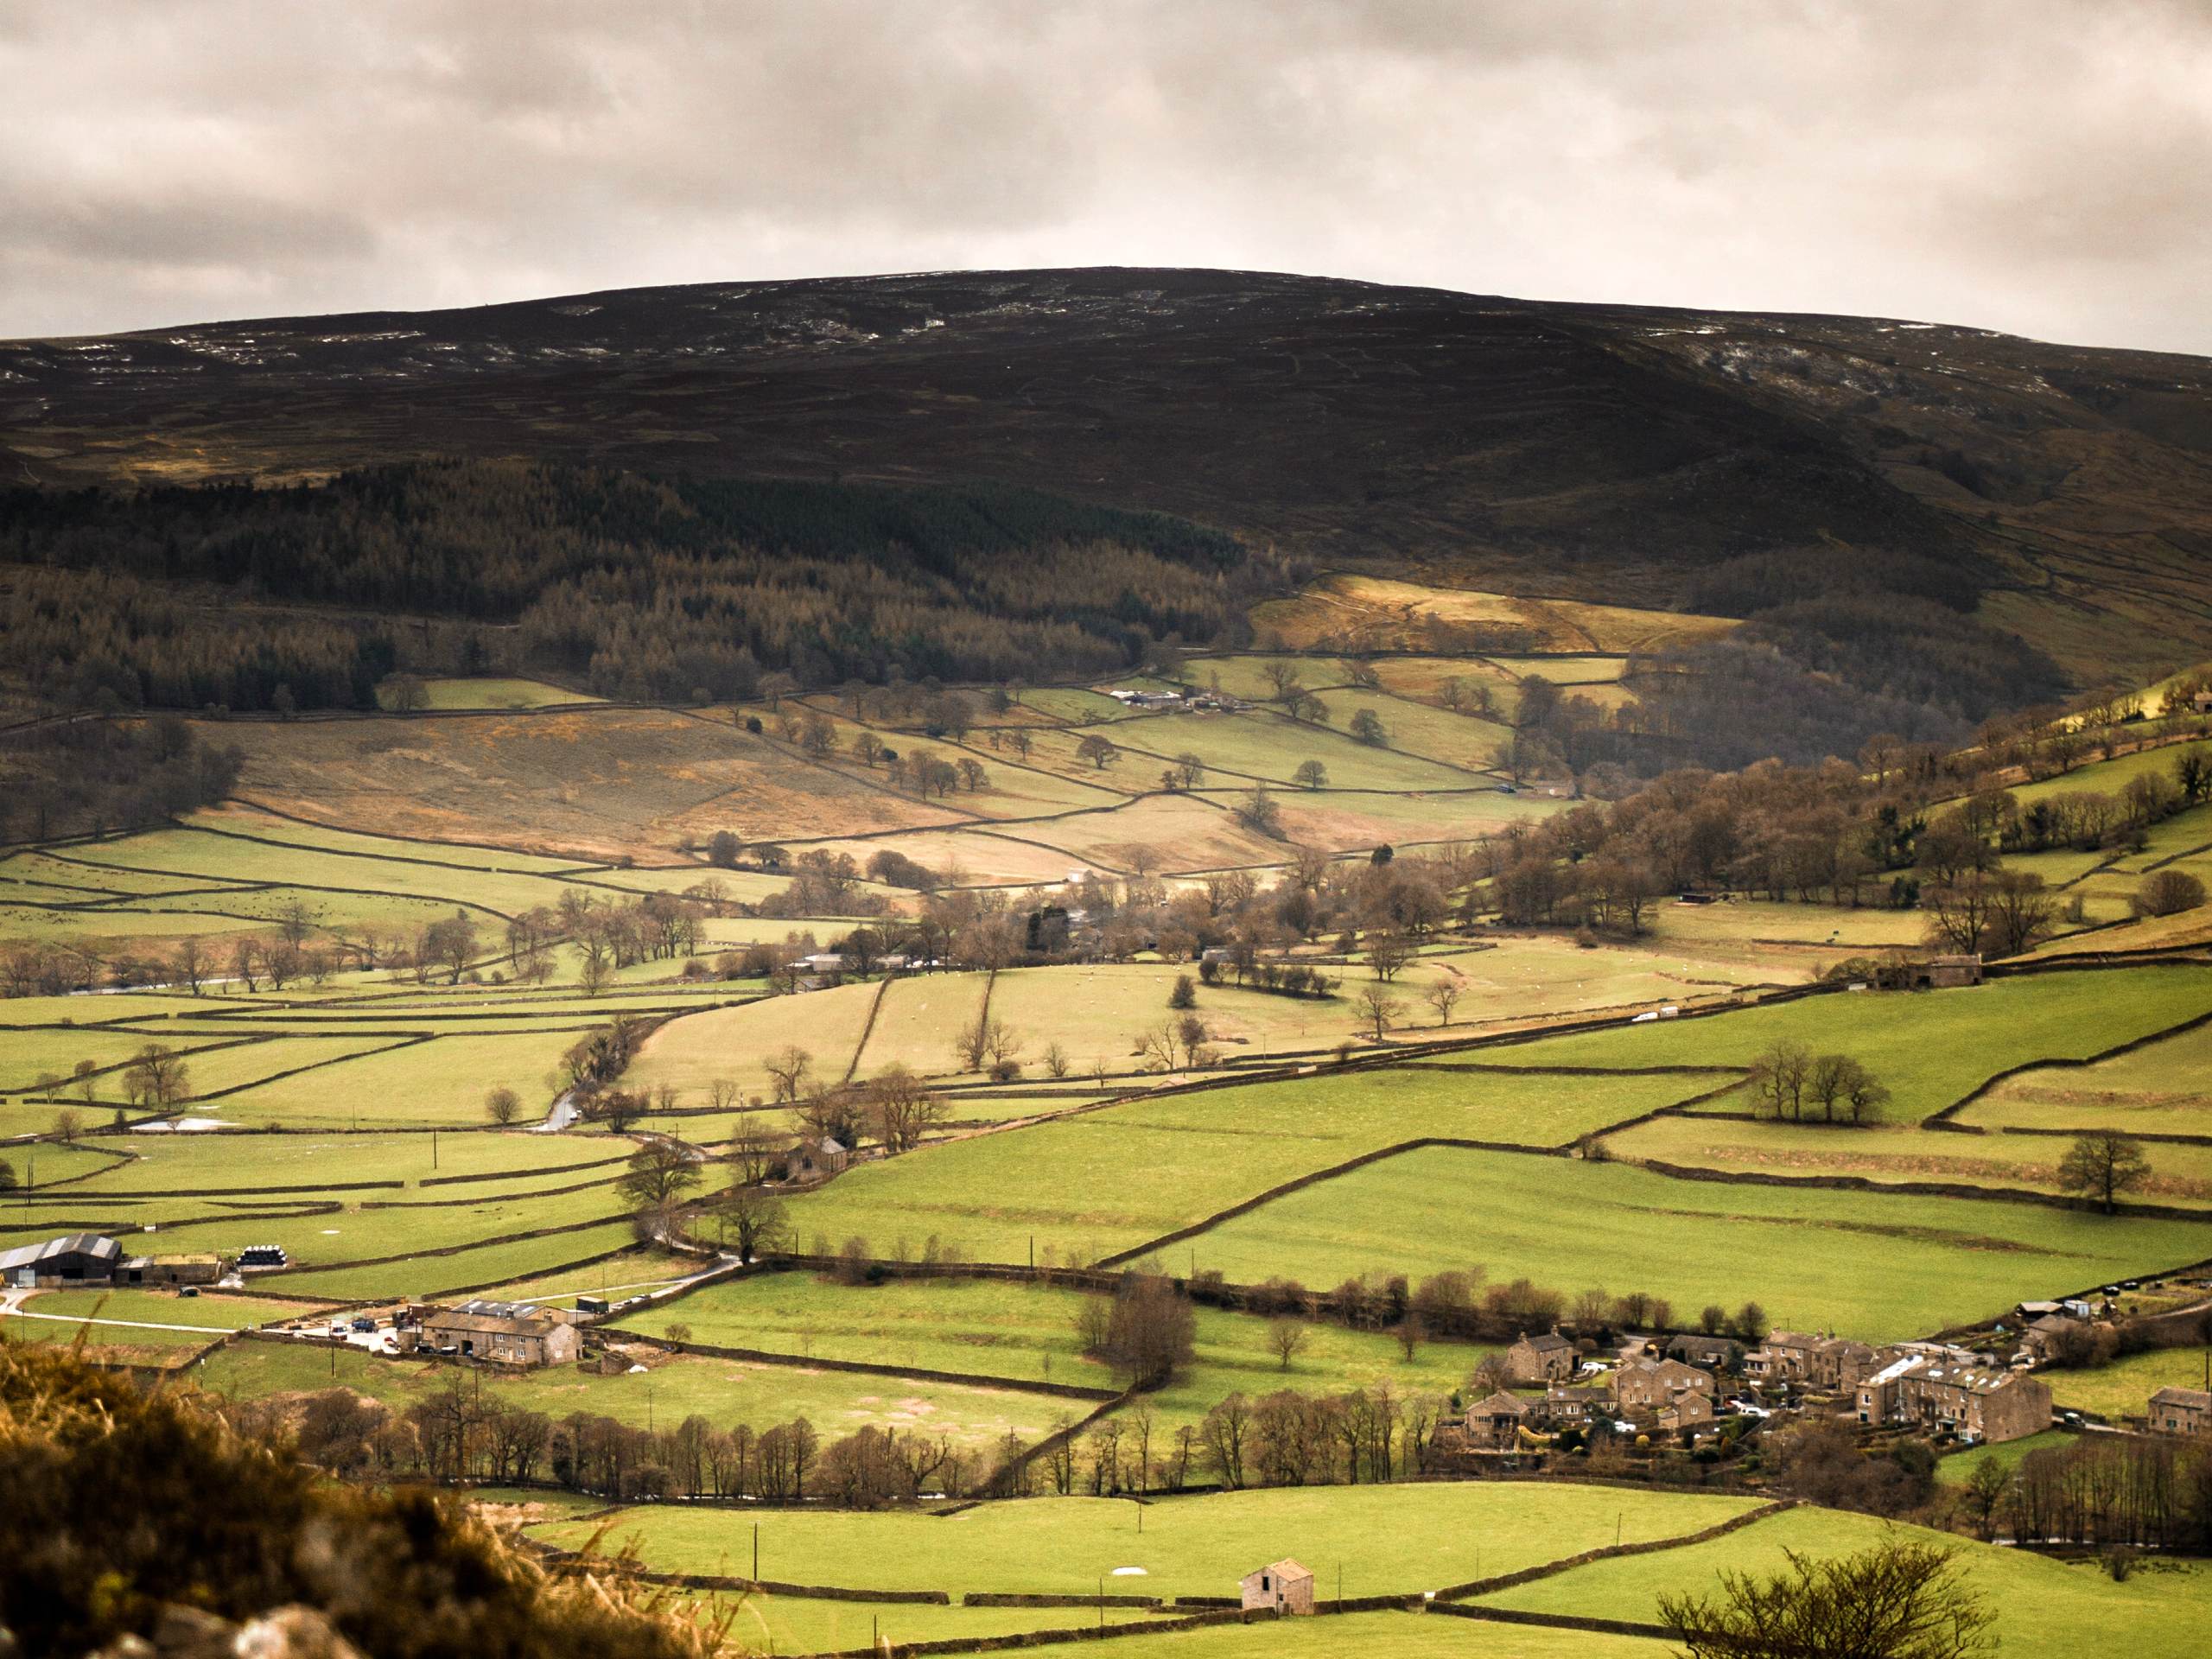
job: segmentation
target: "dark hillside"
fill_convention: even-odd
[[[637,289],[461,310],[201,325],[112,338],[0,345],[0,467],[34,486],[240,475],[286,480],[429,457],[517,457],[683,477],[1011,485],[1109,507],[1168,512],[1327,566],[1397,569],[1471,587],[1674,607],[1694,600],[1746,613],[1845,588],[1908,594],[2018,635],[2086,683],[2212,652],[2212,369],[2199,359],[2056,346],[1963,328],[1875,320],[1568,306],[1257,273],[1090,269]]]

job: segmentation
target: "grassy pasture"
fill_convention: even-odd
[[[2108,1651],[2121,1631],[2129,1651],[2147,1656],[2179,1656],[2201,1650],[2205,1624],[2212,1616],[2212,1572],[2197,1564],[2140,1573],[2116,1584],[2093,1561],[2066,1563],[2024,1551],[1976,1544],[1956,1537],[1905,1528],[1909,1535],[1958,1548],[1968,1583],[1986,1598],[2004,1655],[2037,1659],[2073,1659],[2073,1656]],[[1682,1549],[1598,1562],[1484,1598],[1493,1605],[1649,1622],[1660,1592],[1713,1589],[1722,1569],[1767,1576],[1785,1567],[1785,1548],[1821,1558],[1870,1548],[1884,1537],[1885,1523],[1872,1517],[1803,1507],[1763,1520],[1726,1537]]]
[[[1034,836],[1035,823],[1025,823],[1001,830],[985,827],[939,830],[906,831],[872,839],[828,838],[810,844],[829,851],[847,853],[862,865],[877,852],[890,848],[948,877],[948,886],[1058,883],[1081,861],[1058,846],[1046,844]],[[1112,825],[1117,814],[1092,815],[1087,821],[1100,825]]]
[[[675,711],[607,708],[307,724],[234,723],[209,734],[245,747],[243,796],[316,823],[376,825],[400,835],[490,842],[564,856],[605,860],[621,854],[664,855],[680,835],[728,827],[749,840],[839,834],[905,819],[906,808],[880,789],[830,769],[793,766],[787,753],[734,724]]]
[[[1254,710],[1238,714],[1162,713],[1118,724],[1103,734],[1129,753],[1111,770],[1152,779],[1158,768],[1185,751],[1198,755],[1209,766],[1228,775],[1227,784],[1261,780],[1287,786],[1299,766],[1311,759],[1325,765],[1332,782],[1342,787],[1386,790],[1446,789],[1467,785],[1468,771],[1403,752],[1363,745],[1332,728],[1290,720],[1278,714]]]
[[[1510,739],[1510,729],[1501,722],[1450,711],[1431,702],[1405,699],[1381,689],[1349,687],[1315,693],[1325,711],[1325,722],[1333,729],[1348,733],[1352,718],[1362,709],[1373,711],[1383,725],[1388,749],[1469,771],[1488,772],[1496,746]]]
[[[1562,600],[1527,598],[1365,575],[1334,575],[1321,580],[1294,598],[1266,601],[1253,611],[1255,626],[1296,649],[1349,639],[1363,649],[1420,649],[1433,642],[1432,625],[1516,624],[1534,631],[1539,650],[1621,654],[1716,636],[1739,626],[1732,620]]]
[[[1466,779],[1459,790],[1398,793],[1337,788],[1332,785],[1322,791],[1286,790],[1275,795],[1286,838],[1290,843],[1338,850],[1364,849],[1383,842],[1408,846],[1471,839],[1495,832],[1506,823],[1548,817],[1572,805],[1572,802],[1505,794],[1474,778]],[[1205,798],[1233,809],[1244,797],[1237,792],[1211,788],[1201,792]],[[1280,861],[1285,855],[1279,848],[1274,857]]]
[[[1954,1181],[2050,1192],[2060,1192],[2056,1169],[2070,1142],[2063,1137],[1957,1135],[1901,1124],[1856,1127],[1785,1123],[1737,1118],[1669,1116],[1653,1120],[1606,1137],[1614,1155],[1630,1161],[1650,1160],[1678,1166],[1788,1174],[1836,1173],[1882,1181]],[[2143,1147],[2153,1174],[2133,1198],[2164,1204],[2212,1206],[2212,1147],[2152,1143]]]
[[[950,1074],[961,1069],[961,1058],[953,1052],[956,1035],[961,1028],[971,1023],[981,1007],[988,976],[977,973],[917,975],[894,980],[887,984],[855,1075],[867,1077],[901,1063],[923,1074]],[[1042,1040],[1036,1040],[1032,1049],[1042,1048]]]
[[[484,1033],[468,1028],[406,1046],[366,1038],[294,1038],[264,1046],[296,1053],[351,1044],[362,1050],[359,1057],[246,1088],[213,1103],[226,1120],[260,1125],[469,1126],[485,1124],[484,1097],[494,1086],[511,1086],[524,1101],[523,1122],[540,1116],[554,1097],[546,1077],[577,1037],[574,1028]],[[195,1068],[194,1087],[204,1086]]]
[[[753,1364],[685,1355],[655,1363],[646,1374],[594,1375],[568,1366],[545,1368],[514,1377],[484,1376],[483,1394],[557,1417],[574,1412],[605,1414],[642,1427],[650,1421],[664,1427],[696,1414],[724,1428],[744,1423],[763,1428],[804,1414],[826,1441],[869,1425],[943,1434],[978,1452],[988,1451],[1011,1429],[1027,1440],[1049,1431],[1061,1407],[1078,1403],[1009,1390],[959,1387],[779,1364]],[[332,1387],[332,1352],[324,1347],[254,1341],[232,1345],[209,1359],[200,1373],[202,1386],[245,1399]],[[442,1387],[458,1372],[436,1364],[379,1358],[346,1349],[336,1354],[336,1382],[402,1408]],[[724,1510],[723,1520],[734,1528],[740,1517]]]
[[[906,1603],[879,1603],[761,1594],[743,1598],[730,1630],[741,1651],[782,1654],[813,1654],[865,1650],[878,1640],[893,1644],[1097,1627],[1098,1611],[1077,1607],[966,1607]],[[1141,1623],[1154,1617],[1140,1610],[1108,1608],[1104,1622],[1110,1626]],[[734,1565],[739,1575],[749,1569],[749,1555]]]
[[[812,1357],[861,1361],[1033,1382],[1113,1388],[1121,1384],[1110,1368],[1082,1354],[1077,1323],[1084,1293],[978,1279],[892,1280],[880,1286],[847,1287],[801,1271],[749,1275],[709,1286],[683,1298],[665,1316],[687,1322],[699,1342]],[[1488,1351],[1460,1344],[1426,1344],[1410,1362],[1402,1358],[1395,1338],[1319,1323],[1309,1326],[1309,1346],[1285,1370],[1268,1346],[1267,1321],[1250,1314],[1199,1308],[1196,1361],[1170,1388],[1148,1397],[1161,1420],[1193,1418],[1232,1390],[1257,1395],[1287,1386],[1311,1391],[1365,1386],[1387,1377],[1398,1392],[1449,1393]]]
[[[2187,1031],[2087,1066],[2039,1068],[2010,1077],[1961,1113],[1961,1121],[1993,1128],[2012,1126],[2040,1128],[2114,1128],[2135,1133],[2212,1134],[2212,1025]]]
[[[290,1295],[326,1296],[334,1300],[435,1297],[467,1287],[494,1284],[548,1273],[631,1243],[635,1236],[626,1220],[583,1227],[544,1237],[473,1246],[442,1255],[420,1254],[371,1266],[291,1271],[272,1280],[270,1288]],[[393,1236],[392,1212],[387,1212],[379,1233],[357,1230],[351,1242],[357,1247],[374,1237]],[[556,1220],[581,1219],[575,1211],[547,1206],[536,1213]],[[419,1241],[423,1250],[465,1240],[432,1236]],[[326,1260],[356,1254],[327,1248],[321,1252]],[[266,1224],[254,1239],[241,1242],[258,1242],[270,1233]],[[401,1249],[416,1241],[403,1240]]]
[[[404,860],[465,868],[545,876],[599,868],[571,858],[536,855],[513,849],[476,844],[471,841],[423,839],[371,832],[283,816],[243,801],[227,801],[186,815],[185,824],[314,850],[382,860]]]
[[[1994,1463],[2008,1471],[2015,1470],[2029,1453],[2043,1450],[2063,1449],[2079,1438],[2071,1430],[2052,1428],[2014,1440],[1978,1446],[1943,1455],[1936,1465],[1936,1478],[1948,1487],[1963,1488],[1983,1463]]]
[[[2157,775],[2171,781],[2177,760],[2184,753],[2212,753],[2212,741],[2201,741],[2192,743],[2165,745],[2089,764],[2054,778],[2016,785],[2011,791],[2023,809],[2038,800],[2075,791],[2117,793],[2138,776]]]
[[[696,1272],[702,1265],[700,1258],[654,1247],[641,1246],[624,1255],[581,1268],[570,1268],[518,1280],[481,1293],[490,1300],[537,1302],[547,1306],[568,1306],[581,1296],[659,1288]]]
[[[1607,946],[1585,950],[1556,937],[1500,935],[1493,948],[1426,955],[1401,975],[1395,993],[1405,1005],[1403,1036],[1419,1040],[1433,1035],[1433,1013],[1420,1000],[1424,988],[1441,976],[1456,979],[1464,995],[1453,1010],[1453,1026],[1471,1027],[1656,1003],[1681,1004],[1732,994],[1745,986],[1802,979],[1802,967],[1721,947],[1710,950],[1639,950]],[[1517,1066],[1523,1051],[1516,1048],[1479,1058]],[[1347,989],[1364,983],[1356,966],[1346,970]],[[1656,1064],[1710,1064],[1702,1058],[1662,1060]]]
[[[302,1311],[298,1304],[207,1292],[188,1299],[164,1291],[125,1287],[111,1290],[50,1290],[38,1293],[23,1304],[28,1312],[37,1314],[161,1325],[188,1326],[196,1329],[115,1333],[118,1339],[182,1347],[203,1344],[221,1332],[239,1330],[296,1317]],[[68,1340],[77,1327],[48,1321],[5,1320],[7,1334],[20,1340]],[[94,1340],[105,1327],[93,1326]]]
[[[1819,1051],[1847,1052],[1872,1068],[1895,1092],[1888,1115],[1892,1121],[1915,1121],[1955,1103],[2000,1070],[2042,1058],[2082,1058],[2212,1010],[2212,969],[2191,966],[2045,975],[1996,981],[1980,987],[1918,994],[1838,994],[1690,1020],[1548,1039],[1494,1052],[1486,1058],[1516,1065],[1745,1065],[1777,1040],[1796,1040]]]
[[[456,1272],[428,1252],[467,1249],[480,1240],[618,1217],[626,1208],[609,1184],[556,1196],[465,1192],[467,1201],[429,1203],[411,1194],[372,1192],[340,1195],[347,1206],[337,1212],[295,1216],[251,1214],[162,1230],[156,1249],[232,1253],[251,1243],[276,1243],[301,1267],[415,1256],[391,1268],[363,1269],[372,1283],[391,1287],[385,1294],[410,1294],[524,1273],[583,1258],[595,1248],[558,1235],[528,1242],[517,1267],[486,1274]],[[287,1294],[321,1294],[311,1272],[296,1280],[289,1274],[272,1280],[271,1287]],[[438,1191],[440,1199],[457,1196]]]
[[[204,888],[212,884],[206,878],[162,873],[156,870],[121,869],[87,856],[103,849],[125,844],[131,837],[114,841],[64,843],[50,851],[22,850],[0,860],[0,874],[35,883],[76,889],[73,903],[129,896],[143,897]],[[232,883],[216,881],[218,887]]]
[[[2102,1366],[2083,1370],[2054,1370],[2045,1376],[2057,1407],[2096,1414],[2115,1423],[2125,1414],[2140,1415],[2146,1410],[2149,1396],[2161,1388],[2205,1389],[2208,1352],[2202,1346],[2147,1351],[2119,1357]]]
[[[1120,1567],[1144,1569],[1119,1581],[1122,1591],[1161,1596],[1235,1594],[1237,1579],[1255,1566],[1288,1554],[1313,1566],[1332,1595],[1339,1566],[1346,1596],[1421,1592],[1474,1578],[1478,1545],[1483,1573],[1513,1572],[1615,1541],[1656,1540],[1698,1530],[1755,1505],[1741,1497],[1499,1481],[1267,1490],[1180,1497],[1143,1505],[1143,1532],[1137,1531],[1138,1506],[1126,1500],[1048,1497],[983,1504],[948,1515],[769,1512],[760,1515],[761,1575],[825,1586],[986,1592],[1088,1594]],[[752,1516],[667,1507],[626,1511],[608,1541],[634,1535],[647,1564],[665,1570],[715,1573],[737,1560],[741,1538],[749,1572]],[[532,1529],[550,1542],[573,1538],[591,1523],[565,1522]]]
[[[1116,1639],[1116,1649],[1135,1659],[1319,1659],[1351,1653],[1365,1659],[1672,1659],[1675,1649],[1662,1641],[1547,1627],[1520,1627],[1395,1612],[1377,1613],[1216,1626]],[[1039,1644],[1048,1653],[1071,1651],[1065,1643]]]
[[[625,1086],[638,1090],[671,1084],[693,1103],[702,1103],[708,1086],[715,1078],[732,1078],[745,1096],[773,1094],[763,1058],[791,1043],[812,1053],[817,1080],[832,1082],[842,1078],[853,1061],[880,986],[868,981],[690,1014],[667,1023],[645,1040],[625,1076]]]
[[[610,1137],[486,1132],[433,1137],[420,1134],[137,1134],[100,1139],[100,1147],[138,1154],[85,1187],[102,1192],[193,1192],[205,1193],[254,1193],[275,1187],[314,1188],[352,1181],[395,1179],[415,1183],[434,1176],[520,1177],[627,1155],[629,1143]],[[471,1185],[463,1181],[440,1190],[458,1197]]]
[[[1056,1038],[1069,1053],[1077,1078],[1103,1061],[1112,1072],[1133,1070],[1139,1034],[1175,1017],[1166,1006],[1178,976],[1198,977],[1191,963],[1132,963],[1006,970],[999,974],[992,995],[991,1014],[1029,1039],[1024,1052],[1033,1079],[1043,1076],[1036,1062],[1046,1044]],[[1348,995],[1329,999],[1292,999],[1224,983],[1196,987],[1197,1013],[1224,1057],[1257,1058],[1268,1053],[1327,1048],[1353,1034],[1355,1013]]]
[[[88,1060],[100,1068],[123,1065],[148,1044],[161,1043],[175,1049],[219,1040],[213,1038],[186,1039],[169,1036],[157,1026],[148,1031],[122,1031],[99,1027],[8,1030],[0,1044],[0,1089],[29,1092],[47,1076],[67,1078],[77,1063]],[[94,1080],[95,1093],[111,1099],[120,1093],[121,1077],[118,1073]],[[79,1092],[74,1085],[64,1085],[73,1097]]]
[[[1431,1135],[1550,1146],[1700,1091],[1708,1079],[1680,1076],[1598,1077],[1497,1075],[1455,1076],[1409,1067],[1376,1069],[1140,1100],[1056,1122],[936,1146],[883,1163],[862,1165],[791,1206],[801,1237],[862,1236],[885,1245],[902,1234],[918,1242],[933,1232],[981,1260],[1025,1262],[1033,1239],[1040,1259],[1087,1261],[1135,1246],[1294,1178],[1408,1139]]]
[[[1665,902],[1654,908],[1650,926],[1655,943],[1782,943],[1823,947],[1835,958],[1849,954],[1920,944],[1926,930],[1925,917],[1918,912],[1869,907],[1853,908],[1741,899],[1704,906]]]
[[[281,1037],[194,1049],[187,1058],[187,1106],[236,1089],[250,1088],[276,1073],[306,1067],[321,1068],[391,1046],[395,1039],[388,1037],[356,1035]],[[121,1103],[125,1096],[125,1073],[115,1071],[94,1080],[98,1100],[108,1104]],[[313,1087],[310,1073],[298,1080]],[[141,1044],[156,1039],[142,1038]]]
[[[1046,880],[1064,880],[1069,870],[1095,866],[1116,874],[1130,870],[1139,847],[1152,849],[1163,873],[1174,874],[1281,864],[1290,855],[1287,846],[1249,831],[1208,795],[1150,795],[1110,812],[1082,814],[1020,825],[1017,832],[1027,841],[1057,849],[1060,856],[1046,868]]]
[[[1482,1264],[1493,1281],[1522,1276],[1571,1292],[1590,1285],[1664,1295],[1681,1311],[1758,1299],[1777,1326],[1820,1326],[1871,1341],[1902,1339],[1996,1314],[2017,1302],[2196,1261],[2212,1250],[2212,1231],[2199,1223],[2098,1215],[2012,1202],[1717,1184],[1669,1178],[1629,1166],[1433,1147],[1402,1154],[1286,1196],[1199,1236],[1190,1248],[1196,1264],[1245,1282],[1281,1272],[1316,1285],[1369,1271],[1415,1274]]]
[[[102,866],[128,867],[219,880],[246,880],[433,900],[443,904],[510,915],[537,905],[557,905],[564,886],[547,877],[385,858],[368,858],[306,847],[277,847],[200,829],[160,830],[79,849],[77,855]]]
[[[601,698],[532,679],[513,677],[439,677],[422,681],[425,699],[423,706],[433,711],[491,709],[529,709],[565,703],[596,703]],[[389,711],[395,706],[380,690],[379,703]]]

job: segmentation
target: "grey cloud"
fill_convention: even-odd
[[[1642,0],[397,0],[373,7],[302,7],[277,0],[33,0],[0,11],[0,335],[145,326],[212,315],[451,303],[650,282],[791,276],[955,265],[1149,262],[1270,267],[1550,297],[1923,315],[2103,343],[2212,351],[2212,320],[2198,301],[2212,269],[2212,12],[2192,0],[1719,0],[1663,7]]]

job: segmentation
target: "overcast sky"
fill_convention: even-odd
[[[103,331],[223,317],[453,305],[635,284],[964,267],[1148,264],[1277,269],[1535,297],[1878,314],[1957,321],[2077,342],[2212,351],[2212,0],[5,0],[0,6],[0,337]]]

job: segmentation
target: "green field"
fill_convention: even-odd
[[[803,1238],[865,1236],[881,1247],[903,1236],[918,1247],[931,1233],[980,1260],[1026,1262],[1033,1242],[1039,1260],[1089,1261],[1136,1246],[1292,1179],[1420,1136],[1446,1136],[1548,1147],[1702,1091],[1711,1078],[1681,1075],[1560,1077],[1535,1074],[1454,1075],[1414,1067],[1363,1070],[1133,1102],[1045,1124],[926,1147],[899,1159],[856,1166],[825,1188],[792,1201],[792,1219]]]
[[[1243,1573],[1287,1554],[1311,1565],[1332,1597],[1339,1567],[1345,1596],[1414,1593],[1539,1564],[1614,1541],[1660,1539],[1693,1532],[1756,1506],[1743,1497],[1504,1482],[1274,1489],[1174,1498],[1141,1506],[1125,1500],[1056,1497],[988,1503],[947,1515],[768,1512],[760,1515],[762,1578],[854,1588],[1019,1593],[1090,1594],[1103,1574],[1128,1594],[1231,1596]],[[633,1510],[623,1516],[608,1541],[633,1534],[649,1566],[683,1573],[749,1572],[752,1516],[671,1508]],[[591,1524],[569,1522],[532,1529],[557,1543]]]
[[[310,1310],[297,1303],[273,1301],[204,1291],[191,1299],[161,1291],[123,1288],[112,1290],[60,1290],[40,1292],[22,1305],[18,1313],[103,1323],[80,1325],[49,1319],[14,1318],[0,1320],[0,1328],[13,1341],[69,1342],[83,1329],[89,1342],[183,1348],[203,1346],[225,1332],[293,1318]]]
[[[1607,1137],[1607,1147],[1619,1159],[1684,1166],[1796,1175],[1831,1173],[1883,1182],[1945,1181],[2048,1192],[2062,1192],[2058,1166],[2072,1143],[2059,1135],[1966,1135],[1906,1124],[1840,1126],[1699,1116],[1660,1117]],[[2171,1205],[2212,1206],[2212,1146],[2145,1142],[2141,1147],[2152,1174],[2128,1198]],[[1969,1109],[1966,1122],[1983,1122],[1978,1109]]]
[[[548,1077],[588,1018],[541,1033],[476,1034],[473,1027],[424,1042],[401,1044],[347,1039],[365,1051],[359,1058],[238,1090],[214,1103],[224,1119],[256,1126],[475,1126],[486,1123],[484,1096],[496,1086],[512,1087],[524,1102],[523,1123],[542,1116],[556,1092]]]
[[[1384,1612],[1345,1617],[1260,1622],[1247,1627],[1235,1624],[1116,1639],[1114,1650],[1132,1659],[1311,1659],[1350,1653],[1365,1659],[1669,1659],[1675,1650],[1656,1640],[1561,1629],[1522,1627],[1439,1617]],[[1052,1643],[1040,1650],[1056,1654],[1071,1651],[1067,1644]]]
[[[428,678],[420,682],[424,696],[423,709],[442,711],[474,709],[525,709],[565,703],[600,702],[589,695],[525,678],[473,677],[469,678]],[[379,701],[387,709],[394,707],[386,691],[379,689]]]
[[[2067,1564],[2025,1551],[1994,1548],[1908,1529],[1912,1535],[1956,1548],[1968,1583],[1986,1598],[2004,1655],[2055,1659],[2108,1651],[2122,1632],[2128,1651],[2143,1656],[2183,1656],[2202,1652],[2206,1621],[2212,1618],[2212,1572],[2196,1563],[2140,1573],[2116,1584],[2093,1561]],[[1883,1539],[1885,1524],[1874,1518],[1805,1508],[1759,1521],[1726,1538],[1676,1550],[1596,1563],[1482,1599],[1493,1605],[1537,1611],[1574,1613],[1630,1620],[1651,1620],[1661,1592],[1711,1591],[1722,1570],[1768,1575],[1783,1568],[1785,1548],[1820,1557],[1867,1548]]]
[[[2086,1066],[2037,1068],[2008,1078],[1967,1109],[1961,1121],[1993,1128],[2011,1126],[2040,1128],[2113,1128],[2135,1133],[2212,1134],[2212,1025],[2207,1025]]]
[[[557,1418],[575,1412],[607,1415],[629,1425],[669,1427],[695,1414],[723,1429],[742,1424],[762,1429],[804,1415],[827,1441],[869,1426],[944,1436],[981,1457],[1013,1432],[1027,1440],[1048,1433],[1066,1409],[1081,1404],[1041,1395],[685,1356],[656,1363],[648,1372],[598,1376],[573,1366],[548,1367],[512,1376],[483,1377],[483,1393]],[[231,1345],[209,1358],[195,1375],[202,1387],[242,1398],[319,1390],[336,1383],[403,1408],[466,1374],[472,1389],[477,1377],[441,1364],[374,1357],[357,1351],[254,1339]]]
[[[1888,1115],[1893,1121],[1913,1122],[1955,1103],[1999,1071],[2041,1058],[2082,1058],[2212,1011],[2212,967],[2190,966],[2044,974],[1997,981],[1975,988],[1916,994],[1838,994],[1687,1021],[1566,1036],[1491,1052],[1486,1058],[1511,1064],[1612,1066],[1694,1064],[1747,1065],[1763,1051],[1784,1039],[1857,1057],[1894,1091]]]
[[[1414,1274],[1483,1265],[1493,1282],[1524,1275],[1571,1294],[1586,1286],[1644,1290],[1671,1299],[1680,1318],[1713,1301],[1731,1307],[1756,1298],[1777,1325],[1827,1328],[1869,1341],[1897,1340],[1999,1314],[2020,1299],[2048,1297],[2212,1255],[2212,1224],[2098,1215],[2030,1204],[1718,1184],[1671,1179],[1626,1166],[1437,1147],[1399,1155],[1287,1196],[1200,1235],[1190,1247],[1197,1264],[1246,1283],[1281,1272],[1320,1286],[1368,1270]]]
[[[697,1342],[811,1357],[861,1361],[1024,1381],[1116,1389],[1122,1384],[1109,1366],[1082,1354],[1077,1324],[1084,1294],[977,1279],[893,1280],[880,1286],[845,1287],[800,1271],[754,1275],[707,1287],[633,1325],[655,1335],[670,1319],[687,1323]],[[1285,1368],[1268,1346],[1267,1322],[1257,1316],[1203,1307],[1197,1312],[1197,1358],[1170,1388],[1149,1397],[1158,1416],[1184,1421],[1234,1390],[1257,1395],[1283,1387],[1334,1392],[1388,1380],[1398,1393],[1449,1394],[1488,1351],[1463,1344],[1427,1344],[1405,1361],[1393,1337],[1316,1322],[1308,1328],[1308,1346]]]
[[[1964,1488],[1978,1467],[1986,1463],[1995,1463],[2010,1472],[2032,1452],[2063,1449],[2080,1438],[2069,1429],[2052,1428],[2014,1440],[1978,1446],[1943,1456],[1936,1465],[1937,1478],[1948,1487]]]
[[[2119,1357],[2104,1365],[2088,1369],[2056,1369],[2045,1374],[2057,1407],[2094,1414],[2116,1424],[2123,1415],[2141,1415],[2146,1411],[2149,1396],[2161,1388],[2206,1389],[2208,1367],[2206,1349],[2195,1346],[2148,1351]]]

